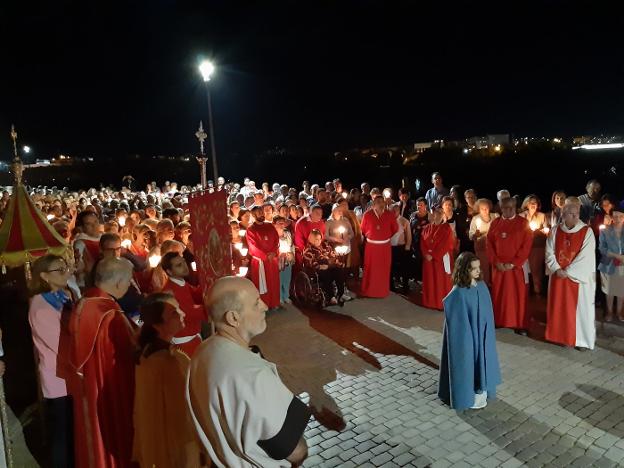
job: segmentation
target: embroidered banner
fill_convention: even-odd
[[[218,278],[232,274],[232,265],[230,245],[230,230],[227,212],[227,194],[224,190],[212,193],[201,192],[191,196],[189,200],[189,208],[191,216],[192,234],[192,240],[199,278],[204,296],[209,292],[213,284]]]

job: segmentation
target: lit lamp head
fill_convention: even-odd
[[[206,82],[210,81],[211,75],[214,73],[215,69],[214,65],[210,61],[206,60],[204,60],[200,63],[199,68],[199,70],[202,76],[204,82]]]

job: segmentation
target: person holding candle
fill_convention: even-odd
[[[487,400],[495,398],[497,385],[502,382],[496,347],[496,339],[491,298],[487,286],[481,279],[479,259],[472,252],[463,252],[457,259],[453,273],[453,289],[443,300],[445,317],[438,393],[439,398],[452,408],[459,411],[466,409],[481,409],[487,405]]]
[[[366,240],[364,252],[364,273],[361,286],[361,292],[364,297],[381,298],[388,296],[389,291],[392,257],[391,238],[399,229],[394,213],[386,210],[384,198],[378,195],[374,200],[372,209],[364,213],[361,224],[362,233]]]
[[[301,255],[306,245],[308,236],[313,229],[316,229],[324,235],[325,231],[325,222],[322,217],[323,215],[323,210],[321,206],[315,204],[310,208],[310,212],[308,216],[305,216],[299,219],[295,225],[295,238],[294,240],[296,252],[296,259],[299,264],[301,263]]]
[[[197,348],[201,343],[202,339],[200,334],[202,321],[207,321],[208,317],[205,309],[203,305],[203,298],[202,291],[200,286],[193,286],[186,280],[190,272],[187,263],[183,257],[176,252],[169,252],[162,257],[161,266],[168,278],[163,288],[163,292],[169,292],[174,296],[185,316],[185,325],[182,329],[175,333],[172,343],[185,353],[191,358]]]
[[[248,268],[250,260],[247,244],[246,237],[241,235],[241,228],[237,220],[230,221],[231,235],[231,247],[232,261],[235,273],[238,274],[241,267]]]
[[[345,287],[344,266],[345,255],[340,252],[341,245],[337,246],[338,252],[331,245],[328,240],[323,240],[322,234],[317,230],[313,230],[308,237],[308,241],[302,255],[304,268],[307,268],[316,272],[318,276],[325,295],[325,305],[344,304]],[[336,293],[334,293],[334,283],[336,288]]]
[[[280,306],[279,260],[279,237],[276,230],[272,224],[264,222],[264,211],[262,206],[254,206],[251,211],[255,221],[248,229],[246,235],[249,252],[252,255],[250,272],[252,281],[256,285],[263,300],[271,310]]]
[[[624,237],[623,233],[624,219],[624,209],[617,203],[615,203],[610,216],[613,222],[600,231],[599,236],[599,249],[601,256],[600,263],[598,267],[602,292],[606,295],[606,311],[605,320],[611,322],[614,318],[614,306],[616,305],[616,312],[619,320],[624,322]],[[615,300],[618,304],[614,304]]]
[[[239,209],[238,220],[240,227],[240,229],[245,230],[247,230],[251,224],[251,213],[248,209],[244,208]]]
[[[492,293],[495,321],[497,327],[511,328],[520,334],[527,335],[530,323],[530,317],[527,307],[528,283],[528,259],[531,249],[533,238],[528,221],[524,218],[516,215],[515,202],[509,198],[500,200],[501,212],[502,216],[493,220],[486,238],[488,259],[492,267]]]
[[[612,214],[613,210],[619,203],[614,197],[609,194],[604,194],[600,199],[599,207],[596,211],[594,216],[590,223],[589,223],[593,231],[596,238],[599,238],[600,231],[603,230],[612,223]]]
[[[491,270],[486,249],[486,237],[492,221],[500,215],[492,212],[492,202],[485,198],[477,200],[475,204],[475,214],[471,220],[468,237],[474,242],[474,250],[480,261],[480,266],[483,280],[488,286],[491,285]]]
[[[349,223],[353,232],[353,236],[351,239],[350,246],[346,262],[346,268],[354,275],[359,276],[359,269],[361,265],[362,236],[360,223],[354,212],[349,209],[349,204],[347,199],[341,198],[337,203],[342,210],[342,217],[350,222]]]
[[[537,295],[541,295],[544,275],[546,238],[550,229],[546,225],[546,215],[540,211],[541,205],[539,198],[533,194],[527,196],[522,203],[520,216],[526,218],[533,235],[533,240],[531,250],[529,256],[529,264],[533,286],[533,292]]]
[[[546,262],[547,272],[550,276],[547,305],[547,321],[545,338],[549,341],[567,346],[574,346],[579,350],[594,349],[596,336],[595,323],[595,237],[590,227],[580,220],[581,204],[576,196],[566,199],[562,212],[563,222],[552,230],[546,244]]]
[[[287,303],[291,303],[290,297],[290,287],[292,275],[292,266],[294,262],[294,258],[295,251],[291,233],[286,228],[286,219],[281,216],[277,216],[273,218],[273,224],[279,237],[279,248],[280,292],[280,307]]]
[[[443,310],[443,299],[452,288],[451,278],[453,259],[453,253],[456,243],[456,238],[450,225],[444,222],[444,215],[441,209],[435,209],[432,214],[432,223],[425,226],[422,231],[420,241],[420,248],[423,260],[422,273],[422,305],[427,308]]]

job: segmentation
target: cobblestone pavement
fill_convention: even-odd
[[[497,345],[504,381],[499,388],[498,399],[482,410],[459,413],[446,407],[437,397],[438,369],[443,319],[442,313],[424,309],[395,294],[383,300],[361,299],[323,311],[300,310],[292,306],[269,315],[267,332],[256,340],[266,357],[276,363],[285,384],[313,407],[314,417],[305,432],[311,452],[305,467],[450,467],[482,466],[487,467],[547,466],[562,467],[601,467],[624,466],[624,357],[599,347],[592,352],[580,352],[517,335],[507,330],[497,330]]]

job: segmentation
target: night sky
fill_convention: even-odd
[[[198,7],[188,2],[154,1],[146,2],[2,2],[0,9],[0,44],[1,49],[0,159],[9,159],[9,125],[15,122],[22,144],[30,144],[38,157],[50,157],[61,152],[77,156],[174,155],[197,151],[194,133],[200,119],[207,119],[206,95],[196,66],[201,55],[213,58],[219,69],[211,85],[218,157],[253,154],[275,146],[329,152],[372,145],[403,144],[440,138],[450,139],[488,133],[571,136],[575,134],[624,133],[624,18],[613,10],[615,3],[550,1],[497,3],[462,2],[462,7],[440,1],[430,8],[418,2],[365,1],[267,2],[204,2]]]

